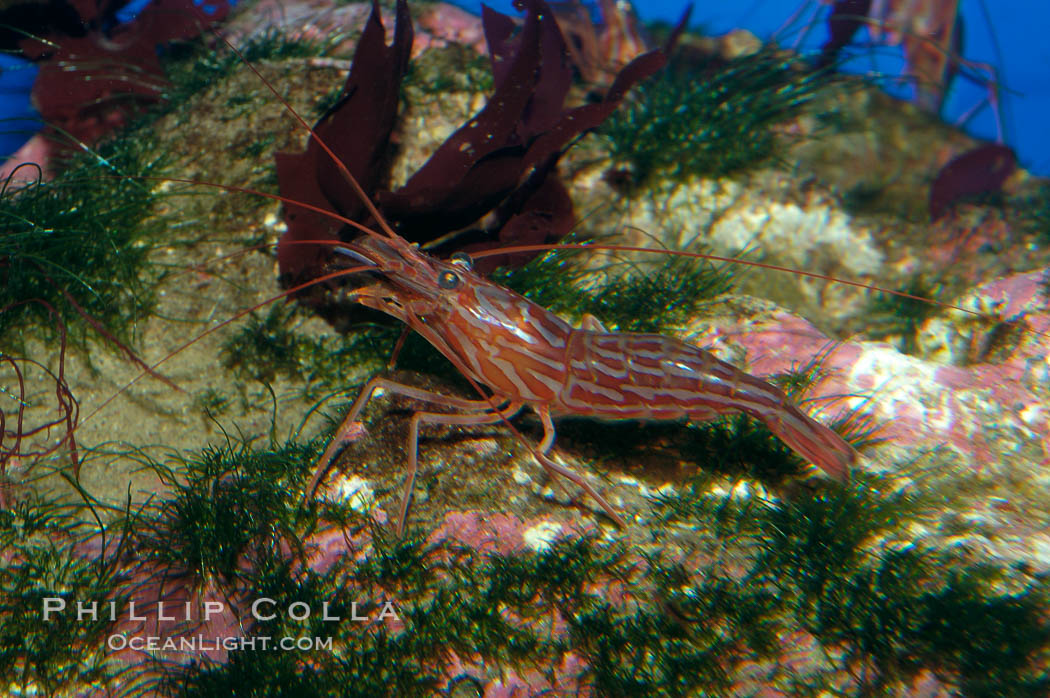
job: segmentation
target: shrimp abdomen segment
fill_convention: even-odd
[[[574,331],[566,347],[567,379],[557,402],[550,407],[556,412],[616,419],[662,420],[688,418],[699,423],[723,415],[743,412],[764,422],[774,434],[799,454],[836,478],[847,479],[849,466],[856,460],[856,452],[837,434],[807,415],[778,388],[719,359],[709,352],[674,338],[651,334]]]

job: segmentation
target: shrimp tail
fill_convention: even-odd
[[[848,482],[850,470],[858,457],[857,451],[833,430],[810,417],[797,406],[786,401],[776,413],[759,416],[773,433],[799,455],[817,466],[830,476],[842,482]]]

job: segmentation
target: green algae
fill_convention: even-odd
[[[761,566],[777,572],[777,582],[794,618],[827,645],[843,649],[842,662],[861,674],[868,690],[887,691],[897,682],[913,680],[924,667],[959,685],[967,695],[1036,695],[1049,685],[1033,661],[1048,650],[1050,628],[1041,616],[1048,600],[1046,583],[988,561],[975,561],[948,550],[935,549],[902,535],[895,543],[885,539],[901,535],[907,523],[940,503],[904,489],[884,494],[877,478],[858,478],[849,487],[798,496],[776,508],[760,523],[765,554],[760,558]],[[872,550],[871,542],[880,538],[886,541]],[[1004,580],[1013,580],[1012,590],[1004,590]],[[1012,625],[1017,634],[1006,637]]]
[[[18,186],[10,183],[0,194],[0,218],[4,223],[0,236],[0,309],[0,337],[12,342],[32,329],[54,339],[63,327],[67,337],[80,343],[98,328],[121,341],[129,341],[136,321],[148,314],[153,306],[152,281],[157,272],[146,263],[150,247],[164,227],[151,214],[157,197],[143,178],[160,173],[163,161],[140,140],[131,135],[104,143],[95,152],[77,153],[53,180]]]
[[[166,233],[167,221],[154,213],[161,198],[149,180],[165,176],[167,157],[145,133],[152,122],[185,103],[187,99],[244,64],[233,52],[217,52],[198,41],[176,46],[163,62],[170,84],[162,100],[122,132],[92,150],[75,152],[50,182],[37,181],[26,185],[6,183],[0,194],[0,219],[4,224],[0,239],[0,272],[4,281],[0,297],[0,338],[35,328],[52,337],[60,324],[71,340],[80,341],[98,329],[125,343],[131,340],[136,323],[152,311],[155,301],[152,290],[162,271],[149,263],[150,249]],[[241,51],[252,62],[322,55],[331,43],[292,40],[280,32],[271,31],[250,40]],[[272,136],[252,142],[256,156],[271,145]]]
[[[732,274],[729,265],[717,265],[699,258],[665,255],[661,262],[643,267],[629,262],[610,263],[597,270],[585,270],[572,266],[573,257],[588,250],[552,251],[517,269],[496,271],[491,278],[495,283],[508,287],[553,312],[579,318],[586,314],[595,316],[612,331],[659,333],[694,316],[704,304],[732,289]],[[594,249],[602,249],[599,242]]]
[[[787,121],[798,113],[828,81],[827,73],[804,70],[793,56],[788,58],[772,50],[765,49],[755,54],[738,58],[707,72],[682,67],[670,70],[640,86],[637,91],[599,130],[607,142],[612,161],[628,166],[632,186],[644,186],[657,177],[678,181],[694,177],[724,177],[756,166],[775,156],[778,151],[775,125]]]
[[[148,559],[189,573],[200,579],[218,578],[229,581],[238,574],[237,563],[242,556],[253,554],[258,547],[282,540],[295,540],[297,522],[302,513],[290,492],[302,492],[312,464],[320,453],[310,444],[288,443],[274,449],[255,449],[248,443],[230,441],[226,446],[205,448],[197,457],[168,464],[153,464],[152,468],[171,491],[171,496],[158,501],[143,512],[137,534]]]
[[[869,305],[867,333],[875,339],[895,336],[899,338],[898,350],[905,354],[915,354],[917,350],[918,333],[925,321],[939,312],[939,305],[924,299],[937,299],[943,295],[943,285],[938,282],[932,282],[920,274],[912,277],[900,288],[898,294],[880,293],[873,298]]]
[[[838,669],[848,668],[860,681],[860,690],[900,695],[924,668],[963,688],[966,695],[1036,695],[1047,686],[1036,661],[1050,650],[1050,629],[1042,616],[1047,602],[1046,580],[1027,578],[1008,568],[909,541],[905,527],[941,504],[935,497],[924,498],[912,491],[887,489],[877,477],[861,476],[847,487],[828,487],[815,491],[800,490],[775,505],[751,506],[746,502],[730,501],[721,506],[719,528],[727,526],[753,543],[752,565],[741,586],[769,588],[776,598],[781,621],[811,634],[837,658]],[[672,520],[710,515],[710,505],[695,503],[698,498],[669,498],[664,503]],[[1018,635],[1008,639],[1000,633],[1013,623]],[[1012,590],[1003,591],[1004,579],[1013,579]]]
[[[179,108],[190,98],[229,76],[243,67],[245,60],[253,65],[265,61],[280,61],[323,56],[344,37],[338,34],[330,35],[323,40],[292,38],[282,31],[272,27],[253,37],[238,48],[244,60],[231,50],[216,51],[209,41],[203,38],[177,45],[164,55],[163,66],[169,85],[165,91],[164,99],[147,118],[154,119],[159,115]]]
[[[445,689],[444,667],[450,652],[482,662],[490,677],[506,670],[553,670],[570,650],[583,660],[576,679],[600,696],[734,695],[746,666],[779,687],[901,695],[925,671],[971,695],[1040,695],[1048,686],[1036,663],[1050,655],[1047,581],[995,563],[912,541],[906,530],[943,504],[923,488],[899,488],[877,476],[859,474],[851,484],[795,489],[783,498],[712,496],[716,475],[703,471],[655,501],[648,533],[640,537],[563,536],[544,549],[483,553],[414,525],[400,540],[339,502],[303,500],[304,483],[317,456],[317,445],[289,442],[258,446],[232,439],[227,445],[152,467],[172,486],[146,507],[109,521],[107,530],[126,530],[138,566],[148,560],[165,578],[211,580],[222,594],[244,588],[282,608],[298,601],[318,610],[326,602],[338,622],[280,614],[252,625],[252,636],[332,637],[332,648],[307,652],[238,651],[223,663],[180,665],[146,661],[119,678],[138,691],[189,696],[284,695],[426,696]],[[0,597],[6,635],[0,678],[59,692],[89,682],[114,685],[115,669],[89,650],[102,642],[105,624],[53,624],[25,612],[56,587],[79,599],[125,590],[114,551],[104,564],[73,554],[67,542],[74,523],[42,504],[26,504],[0,515],[2,552],[23,562],[5,567]],[[321,572],[309,567],[307,538],[323,524],[339,524],[360,546]],[[394,601],[403,629],[348,621],[354,602],[375,610],[385,599]],[[815,642],[809,662],[789,660],[781,638],[806,636]]]
[[[71,614],[56,614],[46,622],[43,618],[44,599],[50,597],[93,599],[121,598],[119,593],[113,595],[115,580],[107,559],[93,559],[75,553],[75,546],[82,543],[93,531],[71,507],[39,498],[30,498],[18,502],[11,508],[0,510],[0,618],[0,679],[6,689],[28,695],[36,691],[44,695],[62,695],[65,688],[104,680],[113,673],[104,656],[104,645],[108,622],[104,617],[79,621]]]

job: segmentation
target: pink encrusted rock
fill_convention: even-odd
[[[260,598],[257,591],[237,584],[219,586],[213,578],[203,582],[195,575],[182,573],[150,563],[142,563],[125,568],[128,580],[121,590],[135,606],[123,605],[117,607],[115,622],[107,635],[114,640],[108,645],[114,658],[129,666],[160,657],[167,661],[186,665],[204,659],[222,664],[227,661],[231,651],[240,649],[241,638],[254,638],[253,629],[256,623],[252,605]],[[371,536],[365,526],[351,531],[335,526],[325,526],[301,543],[306,553],[306,562],[315,573],[326,574],[337,561],[360,560],[372,552]],[[405,628],[398,618],[373,618],[366,623],[382,623],[388,632],[397,633]],[[363,613],[373,614],[384,599],[358,598]],[[96,558],[102,550],[97,539],[82,546],[82,555]],[[259,607],[260,616],[285,613],[287,609],[269,605]],[[251,572],[251,562],[243,557],[237,564],[244,573]],[[282,550],[290,560],[299,560],[290,547],[282,544]],[[139,648],[151,638],[155,644],[155,650]],[[131,638],[137,638],[138,647],[131,644]],[[108,609],[108,599],[99,608]]]
[[[345,3],[328,0],[262,0],[247,11],[241,11],[226,25],[227,38],[240,45],[252,37],[277,29],[293,40],[301,39],[328,42],[334,36],[344,38],[331,48],[330,54],[351,54],[371,9],[368,3]],[[480,18],[448,3],[438,3],[425,8],[414,28],[413,59],[429,49],[459,44],[472,47],[483,55],[486,49]],[[384,9],[382,15],[384,26],[393,27],[393,11]]]
[[[417,36],[427,37],[435,46],[440,42],[469,46],[483,56],[487,52],[481,18],[449,3],[437,3],[425,8],[418,21],[420,32]]]
[[[0,181],[8,182],[8,186],[15,186],[40,180],[48,180],[51,176],[50,161],[55,147],[40,133],[32,137],[4,162],[0,169]]]
[[[761,377],[796,370],[817,356],[823,376],[805,395],[816,415],[833,415],[849,407],[869,412],[880,426],[879,434],[897,458],[948,445],[973,468],[1016,467],[1022,447],[1040,452],[1042,460],[1050,457],[1050,416],[1045,408],[1050,372],[1050,345],[1047,340],[1050,316],[1041,284],[1045,272],[1038,271],[997,280],[977,288],[963,304],[1005,321],[1023,321],[1024,334],[1006,359],[966,365],[949,365],[900,353],[894,346],[879,342],[834,342],[802,318],[780,310],[759,319],[733,319],[701,330],[692,340],[732,360],[745,356],[744,369]],[[950,320],[954,328],[967,323],[980,323],[986,333],[994,332],[995,322],[955,311]],[[962,330],[949,328],[945,331],[963,334]]]
[[[486,515],[475,512],[454,512],[446,515],[444,523],[430,535],[428,542],[453,541],[483,553],[496,553],[508,555],[524,549],[523,522],[516,517],[498,514]]]
[[[564,538],[577,538],[597,533],[599,529],[591,520],[578,520],[571,523],[558,522],[542,517],[523,520],[511,515],[468,512],[452,512],[446,515],[443,524],[431,533],[429,542],[454,542],[480,552],[510,555],[529,550],[540,551],[545,549],[556,540]]]
[[[212,580],[202,582],[198,577],[149,561],[137,560],[134,552],[125,550],[117,577],[125,579],[121,585],[114,587],[110,596],[103,599],[69,599],[65,613],[78,613],[76,602],[97,602],[97,618],[112,621],[105,639],[107,654],[128,666],[162,657],[167,661],[186,664],[204,659],[225,662],[230,651],[223,646],[223,640],[237,641],[244,635],[250,602],[242,603],[239,595],[222,589]],[[103,556],[110,565],[116,549],[112,541],[104,549],[105,537],[96,535],[75,544],[72,554],[99,565]]]
[[[117,621],[110,633],[107,646],[114,657],[129,665],[155,657],[163,657],[166,661],[187,664],[205,659],[221,663],[226,661],[230,651],[225,643],[236,643],[242,638],[244,628],[251,625],[248,615],[248,604],[238,604],[212,582],[199,586],[186,578],[167,577],[162,569],[143,569],[138,572],[141,583],[133,587],[127,606],[117,607]]]
[[[570,651],[563,655],[560,664],[551,671],[542,672],[535,670],[519,673],[512,670],[506,672],[504,676],[485,685],[484,698],[537,698],[551,696],[584,696],[593,694],[593,688],[585,683],[582,678],[588,669],[586,662],[575,653]]]
[[[367,530],[363,529],[352,532],[335,525],[326,525],[302,542],[306,557],[306,563],[313,572],[322,575],[327,574],[336,563],[347,559],[362,560],[372,552],[371,538]],[[292,551],[285,546],[282,552],[292,558]],[[386,517],[376,519],[377,524],[385,523]]]
[[[957,694],[936,677],[930,670],[923,670],[915,679],[908,691],[908,695],[914,698],[945,698]]]
[[[962,302],[963,307],[970,303],[975,311],[994,315],[1003,320],[1009,320],[1017,318],[1023,314],[1033,330],[1041,332],[1050,327],[1050,311],[1046,286],[1050,273],[1050,268],[1002,278],[983,284],[967,294],[967,301]]]
[[[223,29],[226,36],[234,45],[242,45],[252,37],[264,35],[268,32],[276,30],[291,40],[328,41],[331,36],[347,35],[335,48],[336,52],[351,51],[370,11],[369,5],[362,3],[339,4],[326,0],[261,0],[248,8],[238,9]]]

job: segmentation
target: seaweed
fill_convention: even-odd
[[[395,125],[400,84],[408,64],[413,34],[407,6],[403,0],[398,3],[393,44],[387,47],[377,4],[373,3],[373,9],[356,48],[353,62],[340,99],[313,127],[314,134],[303,153],[277,153],[276,168],[282,196],[367,224],[367,208],[319,143],[329,146],[368,195],[372,195],[386,177],[387,148]],[[288,230],[278,243],[278,260],[285,285],[293,285],[314,276],[329,254],[327,247],[300,244],[306,240],[338,239],[338,221],[309,209],[288,204],[283,211]]]
[[[929,207],[931,223],[946,216],[954,206],[961,201],[1000,194],[1004,184],[1017,168],[1017,159],[1013,149],[1007,146],[993,143],[981,145],[954,158],[941,168],[930,188]]]
[[[863,689],[884,692],[896,682],[911,682],[924,667],[959,685],[966,695],[1036,695],[1048,687],[1033,663],[1034,658],[1048,649],[1050,627],[1040,615],[1047,602],[1045,583],[1017,580],[1017,575],[988,561],[969,561],[949,551],[931,548],[920,542],[887,542],[873,546],[874,541],[898,536],[905,522],[929,510],[935,500],[904,489],[880,495],[879,483],[866,476],[847,488],[800,495],[772,509],[761,525],[764,553],[760,565],[776,572],[776,582],[794,617],[827,646],[844,647],[843,662],[859,677]],[[1007,626],[1016,630],[1009,638]]]
[[[858,475],[852,484],[771,493],[761,488],[716,492],[726,475],[699,473],[656,499],[650,522],[652,538],[674,540],[674,546],[586,534],[562,536],[541,549],[486,552],[415,526],[400,540],[335,499],[302,504],[303,482],[317,454],[314,445],[291,442],[257,445],[232,441],[156,468],[171,489],[140,510],[116,515],[108,528],[126,530],[129,540],[104,557],[66,543],[83,539],[70,513],[38,502],[0,513],[0,541],[7,559],[23,560],[0,575],[0,606],[5,630],[19,633],[0,644],[0,678],[57,692],[86,684],[115,681],[114,666],[90,651],[107,631],[107,620],[78,624],[70,613],[56,624],[24,612],[59,583],[72,598],[125,597],[151,578],[215,580],[234,603],[242,589],[274,601],[275,609],[299,603],[316,610],[307,617],[245,618],[244,632],[259,637],[331,638],[312,652],[239,651],[222,661],[180,663],[145,660],[121,672],[122,690],[187,695],[301,695],[420,696],[486,685],[495,671],[573,683],[600,696],[735,695],[760,686],[901,695],[923,671],[969,695],[1038,695],[1048,688],[1035,660],[1050,652],[1046,582],[990,561],[974,560],[909,538],[909,526],[933,513],[943,498],[928,486],[901,488],[878,476]],[[393,599],[400,625],[350,621],[352,605],[374,607]],[[800,662],[796,643],[810,637],[809,659]],[[317,548],[313,536],[324,533],[341,545]],[[455,677],[446,673],[453,654],[464,662]],[[316,613],[326,602],[333,621]],[[58,556],[40,555],[42,542]]]
[[[761,164],[776,154],[778,136],[774,127],[790,119],[828,83],[829,73],[802,69],[794,57],[766,47],[755,54],[741,57],[707,71],[685,68],[670,70],[639,88],[634,96],[598,130],[607,140],[613,164],[612,173],[618,178],[626,174],[631,187],[643,187],[659,176],[679,181],[694,177],[724,177]]]
[[[11,341],[16,334],[24,338],[33,327],[54,339],[58,333],[53,308],[72,342],[82,343],[93,332],[122,344],[130,340],[129,332],[154,306],[148,269],[149,242],[164,226],[151,216],[156,197],[141,180],[162,170],[162,160],[146,151],[143,142],[131,136],[103,144],[96,152],[78,154],[69,167],[50,182],[37,181],[16,189],[7,186],[0,194],[0,218],[5,222],[0,237],[0,277],[4,281],[0,293],[0,335]]]
[[[1019,580],[1016,572],[988,561],[974,561],[914,540],[905,533],[909,522],[925,518],[939,503],[937,495],[918,496],[917,489],[883,488],[881,478],[864,475],[847,487],[830,487],[815,491],[797,489],[784,499],[753,501],[754,497],[711,498],[710,476],[698,477],[686,491],[661,499],[662,520],[684,523],[707,521],[704,539],[712,536],[711,545],[728,546],[725,556],[735,559],[734,568],[746,570],[738,588],[766,591],[772,599],[757,616],[781,631],[808,632],[825,648],[830,664],[809,675],[796,673],[791,681],[826,688],[834,684],[836,673],[845,670],[857,683],[853,690],[893,695],[907,689],[923,670],[934,672],[941,680],[959,686],[966,695],[1035,695],[1046,687],[1046,677],[1040,677],[1034,660],[1050,650],[1050,628],[1042,615],[1047,603],[1046,586],[1035,579]],[[1013,623],[1018,635],[1008,640],[1002,633]],[[711,571],[696,570],[706,580]]]
[[[222,362],[227,369],[233,369],[238,377],[252,379],[263,382],[272,382],[278,373],[296,375],[302,366],[309,342],[304,338],[297,335],[289,328],[294,312],[286,306],[272,305],[263,319],[253,314],[242,328],[223,343]]]
[[[401,330],[391,325],[358,325],[353,333],[335,336],[308,337],[296,330],[295,324],[300,313],[292,306],[274,306],[264,316],[252,315],[244,326],[224,342],[221,358],[224,366],[232,371],[237,378],[266,384],[281,376],[302,381],[304,397],[310,399],[345,385],[345,376],[357,373],[363,368],[380,369],[391,358]],[[451,376],[458,375],[449,363],[419,337],[411,336],[399,354],[400,364],[419,370]]]
[[[557,241],[571,230],[574,220],[571,200],[556,174],[557,161],[574,140],[609,117],[633,85],[661,69],[678,32],[673,33],[667,47],[644,54],[625,66],[604,96],[597,102],[567,109],[563,106],[571,84],[572,73],[565,61],[565,43],[549,7],[541,0],[528,0],[524,27],[515,37],[512,19],[484,7],[482,17],[490,53],[494,92],[482,110],[447,139],[406,183],[394,192],[381,189],[389,177],[389,142],[396,121],[399,86],[406,72],[412,39],[406,3],[399,2],[393,44],[387,47],[376,6],[357,47],[343,97],[317,124],[315,131],[360,183],[364,192],[356,192],[315,138],[311,139],[304,154],[278,154],[277,163],[282,194],[366,225],[376,225],[360,197],[362,193],[375,201],[382,214],[406,240],[424,243],[458,232],[463,236],[432,250],[439,255],[459,249],[469,252],[496,247]],[[289,229],[279,243],[278,254],[283,282],[287,287],[320,275],[331,253],[327,246],[309,245],[306,241],[350,239],[361,233],[349,227],[340,230],[330,218],[291,204],[284,210]],[[517,254],[511,258],[488,256],[476,268],[485,272],[500,264],[520,264],[535,255]],[[315,291],[308,302],[325,307],[324,292]],[[463,232],[491,211],[492,221]],[[322,312],[330,317],[340,311],[327,307]]]
[[[942,283],[929,281],[923,274],[917,274],[908,280],[896,294],[878,294],[870,303],[868,315],[872,323],[866,330],[873,338],[878,339],[890,336],[900,336],[898,348],[903,354],[914,354],[917,350],[918,333],[925,321],[937,312],[938,307],[927,299],[936,299],[941,295],[943,288]]]
[[[130,117],[161,99],[165,83],[157,52],[157,46],[194,37],[226,16],[230,6],[223,0],[205,8],[187,0],[154,0],[134,20],[121,24],[115,19],[120,4],[96,1],[70,3],[81,18],[75,29],[60,23],[55,29],[70,28],[74,34],[56,33],[40,36],[29,34],[20,43],[22,53],[41,64],[33,90],[33,100],[47,126],[47,133],[66,145],[90,144],[116,128],[125,125]],[[70,65],[79,67],[70,71]]]
[[[732,290],[732,273],[729,265],[719,266],[701,258],[667,255],[662,263],[642,266],[623,261],[610,263],[595,271],[576,268],[571,263],[572,257],[583,250],[551,251],[519,268],[498,270],[492,276],[494,282],[506,286],[554,312],[580,317],[586,314],[593,315],[614,331],[658,333],[694,317],[703,304]]]
[[[241,574],[240,563],[243,558],[265,557],[270,546],[298,539],[304,512],[297,507],[294,493],[303,491],[306,477],[318,453],[312,444],[289,443],[279,448],[256,450],[247,441],[231,442],[223,446],[205,448],[197,457],[170,464],[150,463],[151,467],[171,490],[171,495],[142,513],[137,537],[139,549],[147,560],[203,580],[213,578],[229,582]]]
[[[0,510],[0,616],[0,679],[8,690],[23,693],[61,694],[66,687],[110,683],[114,669],[106,663],[103,640],[110,624],[104,614],[78,619],[76,615],[59,613],[44,619],[45,598],[78,599],[122,599],[120,593],[113,590],[117,581],[104,550],[100,556],[84,555],[84,546],[96,531],[80,520],[75,509],[46,499],[34,497],[19,502],[13,507]]]

